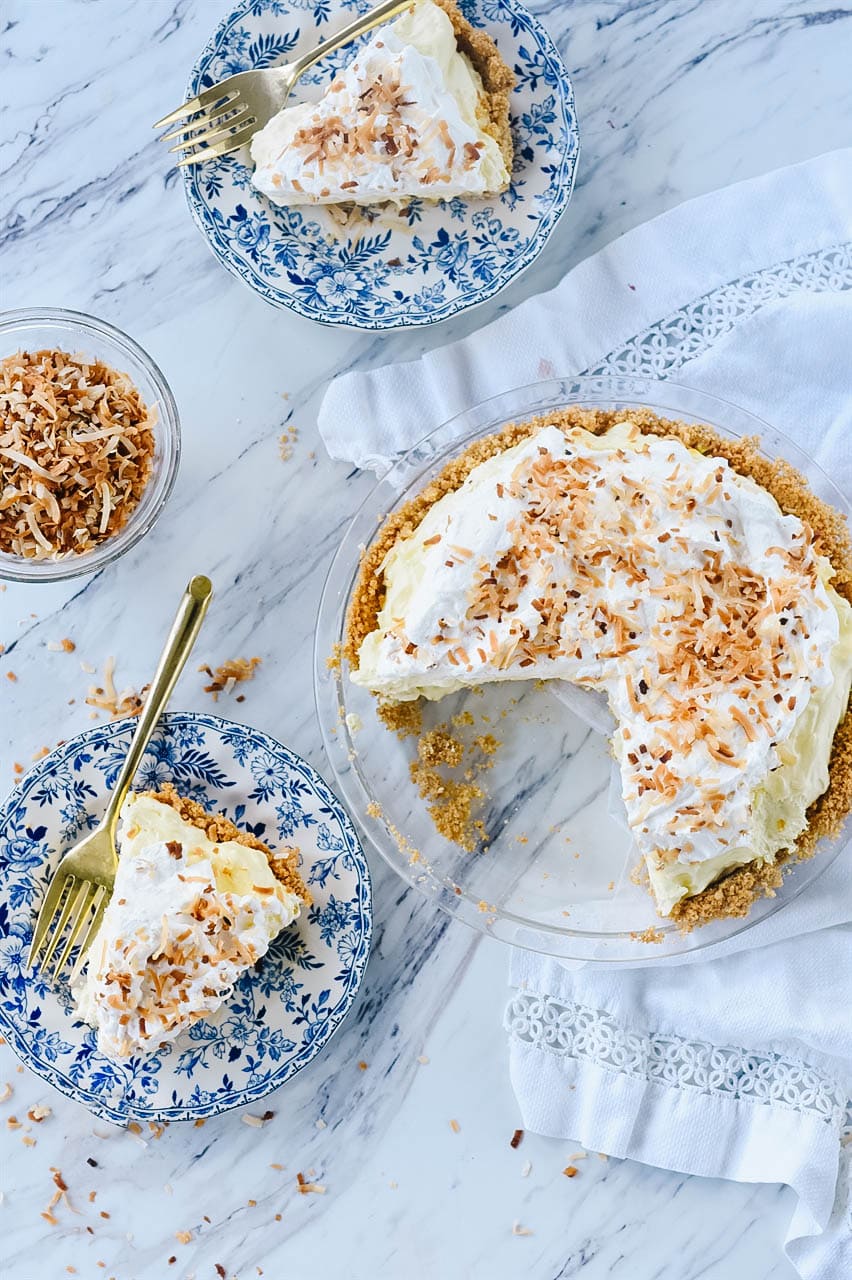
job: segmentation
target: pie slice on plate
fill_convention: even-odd
[[[493,681],[558,679],[604,693],[617,724],[610,744],[620,772],[627,817],[660,913],[688,927],[718,916],[745,913],[754,898],[780,882],[779,865],[793,853],[808,855],[821,835],[837,831],[852,804],[852,717],[848,716],[852,661],[852,564],[845,520],[811,493],[802,477],[786,464],[768,462],[748,440],[734,444],[706,427],[666,421],[643,409],[619,413],[566,409],[477,441],[389,520],[365,555],[347,622],[346,654],[352,679],[386,702],[403,703]]]
[[[489,35],[469,24],[452,0],[419,0],[395,22],[383,27],[360,49],[319,100],[283,108],[251,141],[255,187],[278,205],[403,202],[415,197],[431,200],[492,195],[508,187],[512,160],[508,94],[515,80]]]
[[[167,785],[160,791],[131,796],[122,808],[118,867],[113,894],[88,957],[87,968],[76,994],[80,1016],[96,1028],[99,1049],[114,1060],[153,1051],[173,1039],[197,1020],[215,1012],[227,999],[237,979],[263,956],[275,938],[311,898],[296,868],[298,853],[293,849],[276,858],[265,844],[222,818],[211,814]]]

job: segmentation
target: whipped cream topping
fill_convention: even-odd
[[[799,759],[789,739],[811,703],[834,689],[823,765],[847,697],[852,660],[852,609],[827,586],[832,566],[815,551],[809,529],[797,517],[783,514],[772,495],[718,457],[704,456],[676,440],[643,434],[627,421],[601,436],[549,426],[474,468],[463,485],[434,504],[412,536],[395,544],[383,564],[386,595],[377,630],[363,641],[352,680],[388,698],[439,697],[459,687],[497,680],[560,678],[605,692],[618,725],[611,745],[619,764],[628,819],[663,910],[737,863],[769,856],[796,837],[763,796],[772,774]],[[706,875],[682,874],[706,862]]]
[[[140,1051],[150,1052],[181,1034],[192,1022],[216,1011],[227,999],[237,978],[263,955],[276,935],[299,914],[300,900],[276,880],[263,853],[234,841],[211,842],[200,829],[184,821],[168,806],[147,795],[131,798],[122,814],[124,829],[114,890],[89,957],[85,976],[76,994],[80,1016],[96,1028],[99,1050],[118,1060]]]
[[[276,204],[356,202],[361,205],[416,196],[432,199],[482,195],[502,190],[509,178],[498,144],[483,128],[481,78],[458,48],[448,14],[429,0],[422,0],[413,10],[376,34],[336,78],[319,101],[284,108],[252,139],[251,154],[256,167],[252,183]]]

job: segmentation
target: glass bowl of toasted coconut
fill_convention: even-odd
[[[173,488],[180,456],[180,430],[176,402],[160,369],[137,343],[115,327],[92,316],[64,309],[21,309],[0,316],[0,579],[28,582],[52,582],[98,571],[133,547],[153,526]]]

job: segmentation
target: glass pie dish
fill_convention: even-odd
[[[422,705],[424,730],[459,716],[487,725],[500,743],[483,783],[486,794],[481,815],[488,838],[487,848],[469,854],[439,835],[408,773],[416,740],[400,740],[376,717],[374,696],[350,682],[346,666],[329,666],[328,658],[344,639],[346,615],[358,574],[360,557],[388,514],[412,498],[453,458],[478,439],[504,427],[568,405],[607,410],[646,408],[661,416],[706,424],[730,440],[759,436],[761,452],[771,460],[782,458],[801,471],[815,495],[849,518],[849,505],[827,475],[785,436],[754,415],[723,400],[675,384],[630,377],[551,380],[499,395],[453,418],[426,437],[380,479],[351,522],[330,569],[321,602],[316,634],[315,692],[319,721],[338,789],[379,853],[407,881],[454,917],[506,942],[567,960],[633,963],[693,952],[738,935],[791,903],[836,858],[845,841],[822,841],[814,858],[791,863],[775,896],[757,899],[746,917],[716,919],[686,934],[658,915],[651,896],[631,878],[639,859],[627,825],[609,749],[606,712],[560,680],[486,684]]]

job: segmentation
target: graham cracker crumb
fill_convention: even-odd
[[[377,705],[376,712],[379,718],[389,730],[394,731],[400,740],[420,734],[422,730],[422,708],[419,700],[399,703],[381,702]]]
[[[484,825],[473,816],[485,794],[476,783],[465,781],[460,782],[444,778],[439,771],[418,761],[412,761],[409,766],[411,779],[417,786],[421,797],[432,802],[427,807],[438,833],[470,853],[475,849],[479,839],[485,836]]]
[[[420,737],[417,750],[419,759],[425,766],[432,767],[444,763],[450,767],[456,767],[461,763],[464,755],[464,744],[448,732],[445,726],[438,726]]]
[[[664,941],[665,936],[657,927],[651,926],[640,932],[631,932],[630,936],[632,940],[649,944],[658,944]]]
[[[292,457],[295,445],[298,440],[299,432],[296,426],[291,425],[285,429],[279,438],[279,455],[282,461],[287,461]]]

